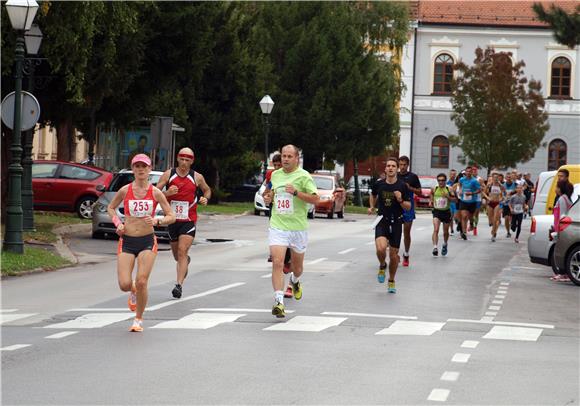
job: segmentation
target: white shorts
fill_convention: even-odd
[[[296,252],[300,254],[305,253],[306,251],[308,240],[308,236],[307,231],[286,231],[273,228],[269,228],[269,246],[283,246],[292,248]]]

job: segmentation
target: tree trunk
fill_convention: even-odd
[[[76,144],[74,127],[71,118],[69,117],[59,123],[57,127],[57,159],[64,161],[74,161],[76,158]]]

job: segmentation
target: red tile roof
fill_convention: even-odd
[[[454,1],[420,0],[418,10],[418,20],[423,23],[428,23],[495,26],[533,26],[537,27],[548,26],[544,23],[539,21],[532,9],[533,1],[494,1],[470,0]],[[580,1],[540,1],[547,10],[553,4],[569,12],[573,12]]]

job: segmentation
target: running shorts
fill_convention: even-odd
[[[460,210],[465,211],[469,211],[470,213],[474,213],[476,209],[476,203],[474,202],[468,202],[460,201]]]
[[[415,211],[413,208],[410,210],[403,210],[403,214],[402,218],[404,223],[412,222],[416,217],[415,215]]]
[[[154,234],[148,234],[150,235],[141,236],[137,237],[125,235],[119,239],[118,248],[118,254],[123,253],[128,253],[137,256],[143,251],[150,250],[157,254],[157,242],[156,238]]]
[[[269,227],[269,246],[282,246],[289,247],[296,252],[300,254],[305,253],[307,248],[308,240],[308,234],[306,230],[296,231],[284,230],[280,230],[275,228]]]
[[[184,222],[176,222],[168,225],[168,233],[171,241],[173,242],[178,241],[180,235],[188,235],[194,238],[196,233],[196,224],[192,221],[186,221]]]
[[[399,221],[393,221],[383,218],[377,225],[375,228],[375,239],[382,237],[388,238],[387,239],[390,247],[399,249],[400,245],[402,230],[402,223]]]
[[[502,215],[503,217],[507,217],[511,216],[511,211],[508,204],[504,204],[502,211]]]
[[[451,211],[449,210],[438,210],[434,209],[432,210],[433,218],[438,218],[441,222],[446,224],[451,223],[452,217]]]
[[[475,202],[476,206],[476,209],[480,209],[482,205],[482,201],[477,201]]]
[[[498,206],[500,202],[498,201],[489,201],[488,204],[489,207],[493,209]]]

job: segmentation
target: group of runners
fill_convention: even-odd
[[[136,313],[129,331],[138,332],[143,331],[143,315],[148,299],[147,285],[157,253],[157,243],[154,231],[154,226],[167,225],[172,253],[176,263],[176,283],[171,293],[174,298],[180,299],[190,260],[188,253],[195,237],[198,204],[206,205],[211,197],[211,190],[200,173],[192,169],[194,154],[190,148],[182,148],[177,155],[177,167],[164,172],[156,186],[150,184],[151,160],[146,154],[138,154],[130,161],[135,180],[119,190],[108,206],[108,211],[120,237],[118,245],[118,282],[121,290],[129,293],[128,308]],[[271,279],[274,292],[272,314],[277,317],[285,317],[284,296],[300,300],[303,293],[301,278],[304,268],[304,258],[308,243],[308,204],[318,204],[319,198],[316,186],[310,174],[299,166],[300,152],[295,145],[285,145],[274,159],[274,170],[269,173],[263,197],[266,204],[270,205],[269,244],[272,272]],[[503,183],[495,172],[486,183],[477,176],[477,169],[469,167],[461,174],[451,171],[449,178],[443,173],[437,176],[438,185],[432,190],[433,214],[433,255],[437,257],[439,229],[443,226],[442,256],[447,256],[449,235],[453,232],[452,221],[456,219],[462,238],[466,239],[467,225],[476,235],[478,217],[482,202],[486,202],[494,242],[502,210],[506,218],[511,216],[516,228],[516,243],[521,227],[521,217],[526,208],[524,185],[511,180],[511,173]],[[378,213],[374,223],[376,256],[379,262],[378,283],[384,283],[388,266],[388,293],[396,293],[395,278],[399,262],[399,249],[402,236],[404,241],[403,266],[409,266],[412,224],[415,218],[414,195],[422,193],[419,178],[409,170],[409,158],[403,157],[387,159],[384,177],[373,184],[368,214]],[[116,208],[123,204],[125,216],[124,222],[117,216]],[[155,217],[157,204],[161,206],[165,217]],[[285,274],[290,274],[288,288],[284,292]],[[510,223],[509,217],[505,222],[509,237]],[[135,263],[138,271],[133,279]]]

